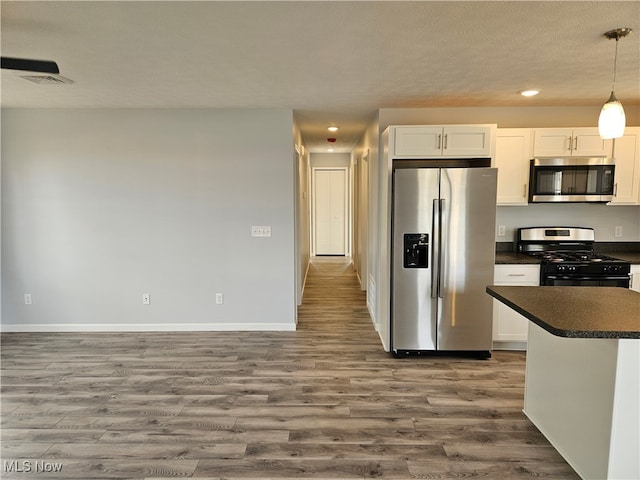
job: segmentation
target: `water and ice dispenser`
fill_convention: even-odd
[[[404,234],[404,260],[403,262],[404,268],[428,268],[428,258],[429,238],[429,234]]]

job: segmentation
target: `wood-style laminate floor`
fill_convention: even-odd
[[[344,258],[316,258],[311,265],[297,332],[99,333],[11,333],[2,335],[2,479],[150,479],[176,477],[207,479],[279,479],[283,478],[346,479],[446,479],[476,477],[491,479],[577,479],[575,473],[522,413],[525,357],[522,353],[495,352],[492,359],[428,358],[395,359],[384,352],[373,328],[356,277]]]

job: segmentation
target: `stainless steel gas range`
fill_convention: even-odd
[[[540,285],[555,286],[608,286],[629,288],[630,278],[630,263],[619,259],[595,253],[594,248],[595,235],[593,228],[575,227],[530,227],[517,229],[517,251],[540,259],[541,263],[540,276]]]

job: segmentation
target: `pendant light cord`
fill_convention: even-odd
[[[619,35],[616,35],[616,39],[615,37],[616,42],[614,60],[614,71],[612,87],[612,92],[614,92],[616,79],[617,69],[617,59],[618,47]]]

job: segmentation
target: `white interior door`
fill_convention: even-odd
[[[316,255],[346,255],[346,212],[347,200],[346,196],[347,176],[346,169],[315,169],[314,174],[314,250]]]

